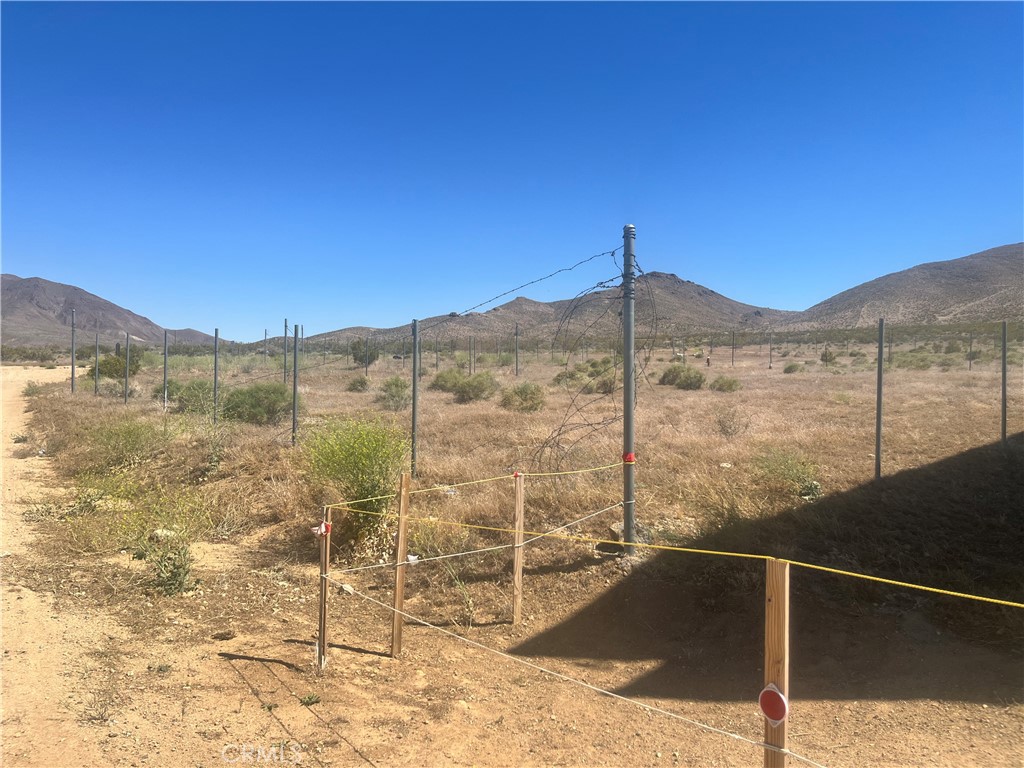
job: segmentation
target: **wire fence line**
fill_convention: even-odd
[[[705,731],[730,738],[747,744],[753,747],[774,752],[791,757],[805,764],[819,768],[827,768],[824,765],[790,750],[725,730],[684,716],[678,713],[618,694],[548,668],[527,659],[521,658],[471,639],[427,621],[403,610],[398,609],[334,579],[327,577],[328,582],[346,591],[351,590],[351,594],[434,631],[483,651],[550,676],[563,682],[583,688],[595,693],[636,706],[646,711],[680,721]]]

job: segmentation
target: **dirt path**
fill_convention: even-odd
[[[3,642],[2,695],[0,702],[0,723],[4,765],[15,766],[65,766],[101,763],[103,757],[95,745],[95,730],[79,724],[69,714],[69,704],[74,697],[84,660],[70,649],[88,647],[98,631],[117,631],[98,617],[83,617],[55,610],[52,594],[34,592],[10,577],[12,569],[27,557],[35,534],[22,518],[27,508],[52,490],[44,457],[14,457],[19,445],[14,436],[26,433],[27,418],[23,389],[29,381],[44,383],[69,379],[70,369],[2,367],[2,528],[0,532],[0,550],[3,554],[2,623]]]

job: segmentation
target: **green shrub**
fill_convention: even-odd
[[[740,390],[742,385],[739,380],[735,378],[719,375],[708,385],[710,390],[721,392],[734,392]]]
[[[33,397],[39,395],[44,391],[44,386],[36,382],[31,380],[26,383],[21,393],[26,397]]]
[[[361,419],[356,418],[330,422],[311,434],[304,445],[304,453],[311,476],[334,490],[351,508],[371,513],[366,515],[349,514],[340,525],[343,537],[347,535],[354,544],[368,540],[374,545],[383,543],[384,518],[379,515],[388,509],[392,499],[388,497],[395,493],[399,476],[404,465],[409,448],[409,442],[404,430],[378,419]]]
[[[346,391],[351,392],[365,392],[369,390],[370,382],[366,376],[360,375],[349,382],[346,387]]]
[[[790,374],[798,372],[802,368],[802,364],[794,362],[791,362],[786,365],[782,371],[786,374]]]
[[[834,363],[836,359],[836,355],[832,350],[826,349],[821,353],[820,358],[821,362],[827,365]]]
[[[503,391],[501,399],[501,406],[514,411],[527,412],[533,412],[542,409],[545,403],[544,391],[540,385],[533,383],[523,383],[507,389]]]
[[[585,384],[581,390],[583,394],[610,394],[614,392],[616,388],[616,376],[612,373],[595,378],[592,378]]]
[[[211,381],[198,379],[190,382],[182,387],[176,398],[176,412],[212,415],[213,407],[213,385]]]
[[[434,378],[428,389],[451,393],[455,393],[460,385],[467,379],[467,375],[464,371],[457,368],[440,371]]]
[[[672,364],[661,374],[658,383],[663,385],[676,386],[690,368],[682,364]]]
[[[222,413],[225,419],[259,425],[270,425],[279,423],[285,415],[292,411],[292,394],[289,387],[282,382],[258,382],[243,388],[233,389],[227,393],[223,402]]]
[[[192,558],[189,546],[186,542],[176,539],[172,539],[156,546],[146,553],[146,560],[151,564],[154,585],[168,597],[188,591],[194,587],[195,583],[191,576]]]
[[[409,407],[412,401],[411,384],[400,376],[394,376],[387,379],[383,384],[380,392],[375,398],[375,402],[386,410],[393,411],[400,411]]]
[[[931,368],[932,362],[930,358],[925,354],[918,354],[911,353],[907,354],[898,354],[894,356],[894,364],[897,369],[922,370],[927,370]]]
[[[704,374],[698,369],[688,365],[675,383],[676,389],[687,390],[698,390],[704,385],[706,378]]]
[[[168,401],[172,402],[177,400],[185,386],[180,381],[169,378],[167,382],[167,393]],[[152,399],[162,400],[164,393],[164,386],[162,381],[154,385],[152,392]]]
[[[87,454],[83,459],[83,463],[87,468],[109,470],[130,469],[153,457],[165,444],[166,439],[160,427],[155,424],[142,421],[128,416],[101,424],[93,432],[86,448]]]
[[[372,345],[367,344],[361,339],[357,339],[351,343],[352,358],[355,363],[362,365],[368,365],[374,363],[378,358],[379,352],[377,348]]]
[[[123,380],[125,376],[125,358],[123,352],[120,356],[112,354],[101,357],[99,361],[99,371],[101,377],[119,380]],[[142,364],[141,353],[131,354],[128,369],[129,376],[134,376],[140,369]],[[95,364],[88,369],[87,377],[94,377],[96,368]]]
[[[770,484],[776,486],[781,490],[795,495],[805,500],[813,500],[822,497],[822,488],[816,477],[817,467],[798,452],[790,452],[782,449],[770,448],[754,461],[763,478]]]
[[[584,375],[578,371],[574,370],[566,370],[558,373],[552,380],[552,385],[570,389],[575,387],[584,381]]]
[[[490,372],[479,372],[463,380],[455,390],[455,401],[460,404],[489,399],[498,391],[499,385]]]
[[[956,340],[951,340],[946,343],[944,350],[944,354],[953,354],[962,352],[962,346],[960,341]]]

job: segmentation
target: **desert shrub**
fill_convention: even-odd
[[[146,560],[150,563],[155,587],[168,596],[180,594],[194,588],[195,582],[191,574],[193,560],[188,543],[175,538],[155,546],[146,553]]]
[[[614,392],[616,388],[616,378],[613,372],[596,378],[590,379],[583,387],[581,391],[585,394],[610,394]]]
[[[91,432],[89,442],[79,447],[83,452],[80,461],[83,468],[94,470],[116,470],[133,468],[154,456],[165,444],[166,438],[161,429],[157,424],[127,416],[120,419],[113,420],[96,425]]]
[[[455,368],[438,372],[430,384],[428,389],[451,393],[455,393],[461,383],[466,380],[467,374],[462,370]]]
[[[466,403],[488,399],[498,391],[499,386],[493,375],[488,372],[480,372],[468,377],[459,384],[455,391],[455,399],[457,403]]]
[[[379,352],[375,346],[365,343],[363,339],[357,339],[351,343],[352,358],[355,363],[362,365],[366,365],[374,363],[378,358]]]
[[[689,367],[682,364],[672,364],[662,373],[659,379],[658,383],[664,385],[675,386],[685,374]]]
[[[721,392],[734,392],[739,390],[742,386],[740,381],[735,378],[722,375],[718,375],[708,386],[710,390]]]
[[[960,341],[956,340],[951,340],[947,342],[944,348],[944,354],[954,354],[962,352],[962,346]]]
[[[864,358],[867,356],[865,351],[857,349],[854,349],[849,352],[849,356],[852,358]]]
[[[802,364],[794,362],[791,362],[786,365],[782,371],[786,374],[790,374],[798,372],[802,368]]]
[[[380,391],[375,398],[375,402],[386,410],[393,411],[400,411],[409,407],[412,403],[411,384],[400,376],[394,376],[385,380]]]
[[[679,376],[675,383],[676,389],[687,390],[699,390],[704,384],[706,380],[706,376],[698,368],[687,366]]]
[[[967,361],[976,361],[981,359],[982,355],[981,351],[977,350],[973,350],[968,352],[965,357]]]
[[[99,372],[101,377],[122,380],[125,375],[125,359],[123,351],[120,356],[113,354],[105,355],[99,359]],[[129,376],[134,376],[140,370],[142,363],[141,353],[131,355],[128,367]],[[88,369],[87,376],[94,377],[96,368],[95,364]]]
[[[182,413],[205,414],[212,414],[213,408],[213,382],[202,379],[196,379],[183,386],[177,396],[175,411]]]
[[[899,354],[895,355],[894,364],[897,369],[922,370],[927,370],[931,368],[932,364],[930,357],[926,354],[914,354],[913,352],[908,354]]]
[[[816,479],[817,468],[801,454],[773,448],[768,450],[756,459],[756,465],[762,476],[770,485],[774,485],[781,491],[793,494],[805,500],[813,500],[821,497],[822,493],[821,485]]]
[[[820,358],[821,362],[827,365],[834,363],[836,359],[836,355],[832,350],[826,349],[821,353]]]
[[[514,353],[502,352],[497,357],[496,363],[500,367],[506,367],[514,365]]]
[[[750,420],[740,409],[733,407],[715,411],[714,418],[716,427],[719,434],[726,438],[732,438],[740,435],[744,433],[749,429],[750,424]]]
[[[353,509],[371,513],[364,515],[352,513],[345,516],[340,525],[342,537],[354,545],[368,544],[373,548],[389,545],[384,534],[384,518],[380,515],[389,508],[410,446],[405,431],[397,426],[378,419],[354,418],[330,422],[313,432],[304,443],[304,454],[311,476],[336,492]]]
[[[540,385],[533,383],[523,383],[506,389],[502,392],[501,403],[502,407],[515,411],[526,412],[533,412],[542,409],[545,403],[544,391]]]
[[[565,370],[560,372],[553,378],[552,383],[555,386],[571,389],[579,385],[585,378],[584,374],[575,370]]]
[[[36,382],[31,380],[26,383],[21,393],[26,397],[33,397],[39,395],[44,391],[44,386]]]
[[[225,419],[259,425],[269,425],[279,423],[283,417],[291,411],[292,405],[291,401],[292,395],[288,386],[281,382],[257,382],[246,387],[234,389],[228,392],[224,398],[222,410]]]
[[[346,391],[351,392],[365,392],[369,390],[370,384],[369,380],[366,376],[360,375],[350,381],[346,387]]]
[[[184,386],[179,380],[169,378],[167,382],[167,396],[169,401],[173,402],[179,397]],[[151,389],[152,399],[162,400],[164,393],[163,381],[160,381]]]

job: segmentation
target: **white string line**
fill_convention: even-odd
[[[535,536],[522,542],[524,545],[553,534],[594,517],[616,508],[622,506],[623,502],[618,502],[605,508],[597,511],[571,522],[565,524],[561,526]]]
[[[409,561],[409,564],[417,564],[483,553],[516,547],[514,544],[504,544],[480,549],[440,555]],[[621,501],[613,505],[535,536],[523,542],[523,546],[594,517],[622,505]],[[334,571],[340,574],[382,568],[395,567],[400,564],[389,562],[355,567]]]
[[[815,768],[828,768],[823,765],[790,750],[754,740],[686,717],[674,712],[647,704],[598,687],[586,682],[543,667],[537,664],[490,647],[435,625],[353,589],[352,593],[368,601],[376,604],[413,621],[473,646],[544,673],[603,695],[635,705],[647,711],[664,715],[684,722],[704,730],[731,738],[748,744],[755,747],[771,750],[794,758]],[[324,577],[336,584],[342,585],[329,577]]]

